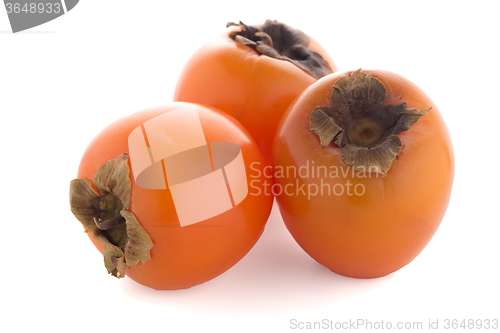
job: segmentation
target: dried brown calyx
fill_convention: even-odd
[[[75,216],[83,225],[85,232],[93,232],[94,238],[104,245],[103,253],[105,266],[110,274],[118,278],[125,277],[125,266],[134,266],[140,262],[147,262],[150,258],[150,251],[153,246],[151,239],[132,212],[128,210],[130,206],[131,184],[129,176],[128,155],[123,154],[111,160],[99,168],[93,178],[93,183],[86,179],[75,179],[70,182],[70,202],[71,210]]]
[[[291,62],[314,77],[318,79],[328,74],[332,73],[332,69],[320,54],[307,48],[309,44],[309,39],[307,35],[301,31],[290,27],[276,21],[268,20],[260,27],[246,25],[240,21],[239,23],[229,22],[226,27],[235,26],[239,26],[241,31],[230,33],[229,37],[239,43],[250,47],[260,54],[274,58]]]
[[[310,129],[318,135],[323,146],[327,147],[332,141],[341,148],[341,157],[348,164],[359,170],[379,173],[385,176],[399,152],[402,145],[398,134],[407,130],[431,109],[420,110],[413,108],[409,108],[405,102],[383,106],[386,99],[386,90],[383,84],[376,78],[367,73],[357,70],[348,77],[342,77],[335,83],[331,95],[331,101],[334,108],[318,107],[310,115]]]

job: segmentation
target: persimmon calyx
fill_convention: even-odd
[[[146,262],[150,260],[150,251],[153,245],[150,237],[141,225],[133,213],[129,211],[130,206],[131,184],[129,176],[128,155],[123,154],[109,161],[99,168],[93,178],[93,182],[86,179],[75,179],[70,182],[70,202],[71,210],[75,216],[83,225],[85,232],[92,232],[95,239],[102,243],[104,247],[103,253],[105,266],[109,274],[119,278],[125,277],[125,266],[134,266],[140,262]]]
[[[320,54],[307,48],[309,44],[309,39],[307,35],[301,31],[279,22],[271,20],[267,20],[261,27],[249,26],[240,21],[239,23],[229,22],[226,27],[235,26],[240,27],[240,31],[230,33],[228,36],[240,44],[253,48],[258,54],[290,62],[308,73],[317,79],[333,72],[329,65]]]
[[[318,135],[321,145],[326,147],[333,141],[341,150],[341,158],[348,164],[359,170],[378,173],[385,176],[402,147],[398,134],[407,130],[423,116],[427,114],[431,108],[420,110],[408,107],[406,102],[383,106],[386,99],[386,90],[381,81],[367,73],[357,70],[347,77],[340,78],[335,84],[330,96],[333,108],[325,107],[319,107],[313,110],[310,117],[310,130]]]

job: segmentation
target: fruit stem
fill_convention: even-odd
[[[116,217],[103,221],[102,219],[94,217],[94,222],[96,225],[100,230],[107,230],[120,224],[125,222],[126,220],[121,216],[116,216]]]

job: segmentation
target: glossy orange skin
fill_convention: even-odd
[[[174,94],[174,101],[192,102],[213,106],[233,116],[248,129],[256,141],[264,157],[270,164],[272,144],[275,132],[282,115],[290,104],[304,89],[317,80],[308,73],[289,62],[260,55],[249,47],[240,45],[231,39],[227,34],[240,28],[232,27],[206,44],[195,52],[187,62],[178,80]],[[310,42],[308,48],[320,54],[328,63],[334,72],[337,68],[323,47],[309,36]]]
[[[277,197],[281,213],[286,226],[299,245],[314,259],[334,272],[345,276],[359,278],[374,278],[387,275],[410,263],[425,247],[438,229],[449,203],[454,175],[454,158],[452,144],[448,130],[438,109],[427,95],[413,83],[397,74],[380,70],[362,70],[381,80],[387,91],[386,105],[406,101],[409,107],[421,109],[432,107],[431,111],[408,130],[399,134],[403,146],[397,158],[385,177],[367,174],[352,173],[352,169],[340,158],[340,148],[333,142],[326,148],[320,145],[319,137],[309,129],[309,118],[312,111],[319,106],[332,107],[329,97],[334,84],[338,79],[351,73],[335,73],[323,78],[309,87],[287,111],[277,131],[273,149],[276,190],[292,181],[293,173],[288,179],[278,172],[280,166],[293,166],[298,168],[309,163],[310,174],[297,180],[311,189],[307,194],[291,195],[282,194]],[[338,178],[334,173],[315,172],[316,178],[311,177],[314,165],[340,170]],[[318,188],[318,195],[312,195],[315,191],[314,182]],[[290,187],[288,193],[293,193]]]
[[[257,241],[262,233],[272,207],[273,197],[264,193],[257,195],[257,191],[249,188],[249,194],[241,203],[222,214],[189,226],[180,227],[171,195],[169,190],[152,190],[139,187],[131,176],[132,183],[131,202],[130,209],[150,236],[154,244],[151,253],[151,260],[126,269],[126,275],[141,284],[156,289],[184,289],[211,280],[226,271],[244,257]],[[131,131],[146,121],[159,115],[186,105],[186,103],[171,103],[164,106],[140,111],[118,120],[100,132],[90,144],[83,155],[77,177],[91,180],[96,171],[101,165],[123,153],[128,153],[128,137]],[[254,141],[248,133],[236,120],[213,108],[198,107],[198,113],[207,142],[232,142],[240,145],[247,172],[248,182],[255,179],[256,168],[263,167],[265,162]],[[90,238],[96,247],[102,252],[103,246],[89,233]],[[251,170],[249,163],[254,163]]]

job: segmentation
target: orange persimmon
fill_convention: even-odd
[[[199,103],[215,107],[233,116],[251,133],[266,159],[270,164],[272,142],[276,128],[283,114],[291,102],[308,86],[321,77],[337,70],[336,66],[322,46],[310,36],[279,22],[268,20],[263,25],[249,26],[242,23],[236,24],[228,24],[229,28],[196,51],[186,63],[178,80],[174,94],[174,101]]]
[[[213,108],[177,102],[135,113],[114,122],[97,135],[87,148],[81,160],[76,180],[71,181],[70,203],[72,211],[84,226],[92,242],[103,253],[107,272],[117,277],[127,276],[139,283],[155,289],[176,289],[187,288],[212,279],[226,271],[244,257],[260,237],[272,208],[273,196],[255,190],[258,184],[248,187],[249,180],[255,180],[255,170],[265,167],[264,159],[250,134],[233,118]]]
[[[387,275],[410,263],[425,247],[438,229],[449,203],[454,175],[454,157],[451,139],[444,121],[437,107],[427,95],[412,82],[396,74],[381,70],[359,70],[351,72],[334,73],[319,80],[306,89],[285,114],[277,130],[273,149],[275,185],[274,189],[284,222],[297,243],[314,259],[334,272],[346,276],[358,278],[374,278]]]

